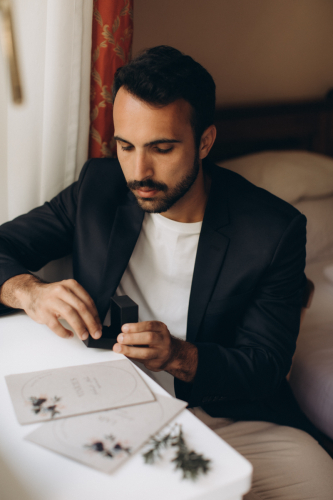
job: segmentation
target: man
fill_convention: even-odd
[[[113,350],[143,363],[147,369],[174,377],[176,396],[187,400],[194,413],[249,459],[254,464],[254,483],[249,498],[301,499],[305,498],[332,499],[333,479],[331,459],[308,434],[291,426],[311,431],[311,426],[296,405],[285,378],[289,370],[298,332],[301,300],[305,279],[305,217],[287,203],[254,186],[238,175],[210,164],[206,159],[217,134],[214,125],[215,85],[207,71],[189,57],[170,47],[161,46],[148,50],[116,73],[114,87],[114,120],[118,159],[89,160],[84,167],[78,181],[43,206],[2,226],[0,233],[0,263],[1,303],[20,308],[36,321],[47,324],[60,337],[73,336],[58,320],[64,317],[81,339],[101,337],[101,323],[106,315],[110,294],[127,294],[139,304],[140,320],[137,324],[124,325]],[[51,284],[43,283],[27,271],[40,269],[47,261],[72,253],[75,279]]]

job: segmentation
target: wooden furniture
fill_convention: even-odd
[[[324,99],[318,100],[271,104],[264,104],[218,108],[216,112],[215,124],[217,128],[217,139],[210,153],[210,158],[214,161],[221,161],[248,154],[268,150],[305,150],[333,156],[333,88],[327,94]]]

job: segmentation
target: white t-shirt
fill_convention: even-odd
[[[157,320],[165,323],[172,335],[185,340],[186,336],[188,305],[199,236],[201,230],[202,222],[192,223],[184,223],[173,221],[159,214],[150,214],[146,212],[139,237],[130,260],[117,290],[117,295],[127,295],[139,305],[139,321]],[[148,374],[174,396],[173,377],[165,372],[152,372],[145,370]],[[143,368],[141,363],[139,368]]]

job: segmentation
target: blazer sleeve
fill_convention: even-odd
[[[39,207],[2,225],[0,229],[0,286],[9,279],[19,274],[23,274],[38,270],[51,261],[62,257],[71,253],[72,249],[77,207],[78,192],[90,162],[90,159],[83,167],[78,181],[69,186],[50,201]]]
[[[264,272],[242,319],[236,328],[235,342],[232,348],[226,348],[218,344],[199,342],[195,343],[198,349],[198,368],[193,383],[185,383],[175,378],[175,389],[177,397],[187,400],[190,406],[197,406],[231,400],[243,400],[254,401],[268,396],[277,390],[290,369],[300,323],[300,312],[303,292],[306,281],[304,270],[305,265],[306,219],[302,214],[298,214],[283,233],[270,264]]]

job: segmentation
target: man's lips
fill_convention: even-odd
[[[158,193],[159,190],[155,189],[147,188],[140,188],[136,190],[135,190],[140,197],[143,198],[150,198],[154,196]]]

